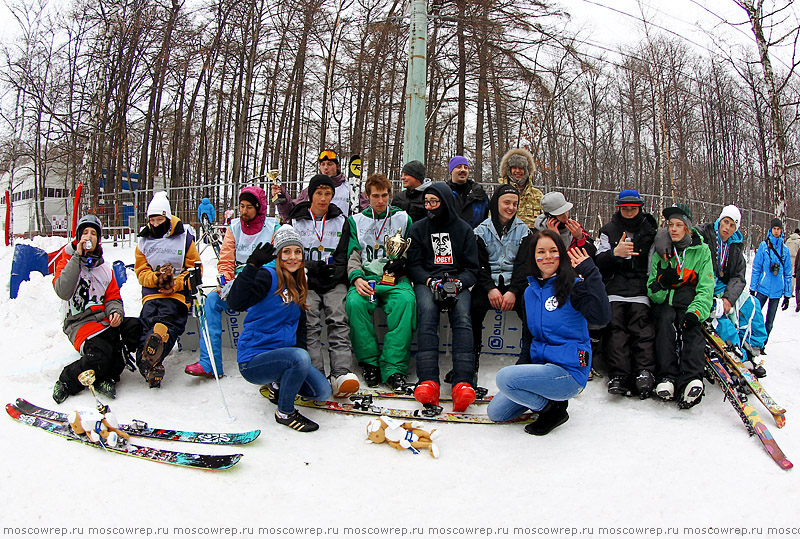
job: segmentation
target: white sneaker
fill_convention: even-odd
[[[684,389],[682,397],[679,404],[680,408],[689,408],[700,402],[704,388],[703,382],[697,378],[689,382]]]
[[[674,383],[670,380],[661,380],[656,386],[655,392],[658,397],[665,401],[674,399]]]
[[[349,373],[336,377],[331,376],[330,379],[332,389],[333,397],[338,398],[345,398],[351,396],[359,390],[360,385],[357,376],[353,373]]]

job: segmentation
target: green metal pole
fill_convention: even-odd
[[[404,163],[415,160],[425,163],[426,84],[427,80],[427,0],[412,0],[411,4],[408,72],[406,94],[406,117],[404,143]]]

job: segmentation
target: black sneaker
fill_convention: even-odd
[[[276,405],[278,404],[279,392],[279,385],[276,381],[266,385],[268,392],[267,398],[270,402]]]
[[[94,384],[95,389],[100,393],[105,396],[113,400],[116,396],[116,387],[114,382],[109,380],[104,380]]]
[[[628,385],[628,381],[627,377],[623,376],[614,376],[609,380],[608,385],[608,393],[618,395],[630,396],[630,390]]]
[[[372,365],[367,364],[363,364],[363,376],[364,380],[368,387],[376,387],[379,385],[381,377],[379,367]]]
[[[649,370],[642,370],[637,373],[635,381],[636,389],[641,400],[649,398],[652,393],[655,383],[654,375]]]
[[[386,383],[394,392],[399,393],[404,393],[407,383],[405,377],[398,373],[390,375],[386,382]]]
[[[756,364],[754,360],[749,360],[743,363],[748,370],[757,378],[761,378],[766,377],[767,373],[765,369],[762,365]]]
[[[276,411],[275,418],[276,422],[280,423],[300,432],[310,432],[318,430],[319,426],[318,424],[305,417],[296,410],[284,418],[280,417]]]
[[[55,383],[52,396],[55,402],[59,404],[63,403],[70,395],[69,390],[66,384],[59,380]]]
[[[569,418],[567,411],[568,401],[550,401],[539,413],[538,418],[533,422],[529,424],[525,427],[525,431],[529,434],[540,436],[547,434],[560,425],[566,422]]]

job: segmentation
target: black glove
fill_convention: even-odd
[[[657,280],[663,289],[669,289],[674,288],[680,281],[676,268],[669,265],[665,268],[659,267],[657,271]]]
[[[783,301],[781,305],[781,310],[787,310],[789,306],[789,297],[785,296],[783,297]]]
[[[276,258],[275,250],[272,244],[268,242],[257,244],[255,249],[248,258],[246,263],[259,267],[264,266]]]
[[[683,325],[685,329],[689,329],[700,325],[699,319],[695,312],[688,312],[685,317]]]
[[[756,295],[756,291],[751,289],[750,291],[750,295],[755,297]]]
[[[384,273],[390,273],[398,277],[407,274],[407,263],[405,258],[399,258],[395,260],[389,261],[384,267]]]

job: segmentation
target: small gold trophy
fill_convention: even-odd
[[[280,174],[279,169],[272,169],[268,171],[267,176],[272,185],[280,186],[277,180]],[[285,196],[280,192],[273,195],[271,199],[273,204],[280,203],[286,201]]]
[[[411,239],[404,239],[402,235],[402,229],[398,229],[397,233],[393,236],[386,236],[384,243],[385,251],[390,261],[398,260],[407,250],[411,243]],[[384,272],[381,279],[380,284],[392,286],[396,285],[396,276],[392,273]]]

